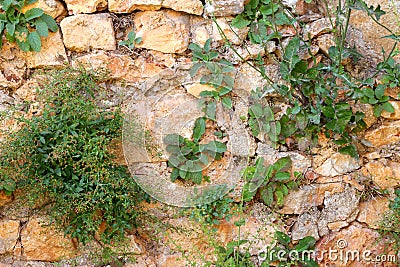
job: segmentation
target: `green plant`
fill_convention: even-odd
[[[2,191],[4,192],[6,196],[11,196],[13,192],[16,188],[16,184],[14,180],[10,179],[7,179],[0,181],[0,191]]]
[[[49,214],[56,225],[63,229],[65,234],[81,242],[86,243],[99,235],[103,242],[109,243],[124,236],[125,230],[132,229],[136,222],[137,212],[134,208],[139,197],[137,185],[127,172],[126,167],[115,163],[109,149],[109,144],[121,136],[122,117],[118,110],[111,110],[98,106],[104,89],[100,85],[105,76],[98,72],[67,68],[51,72],[51,76],[38,94],[42,106],[41,113],[28,118],[15,115],[14,118],[20,121],[21,129],[10,133],[4,142],[0,143],[0,181],[14,180],[29,202],[34,208],[40,200],[41,210]]]
[[[297,245],[293,245],[290,237],[285,233],[280,231],[276,231],[275,236],[276,244],[272,248],[268,248],[266,252],[262,256],[263,260],[262,267],[269,267],[272,262],[274,262],[273,266],[294,266],[313,267],[317,267],[318,263],[312,258],[312,251],[314,250],[316,241],[314,237],[310,236],[305,237],[298,241]],[[277,261],[278,265],[275,265]]]
[[[191,217],[206,223],[209,224],[218,225],[223,218],[229,221],[232,216],[231,212],[233,199],[225,196],[218,199],[210,203],[200,205],[195,208],[194,209],[191,214]]]
[[[127,48],[132,49],[134,48],[136,44],[140,44],[142,41],[142,37],[136,37],[136,33],[134,31],[130,31],[128,34],[128,39],[119,42],[119,45],[129,47]]]
[[[217,254],[218,258],[215,264],[216,267],[253,267],[255,266],[251,259],[251,254],[247,251],[241,251],[240,249],[244,244],[248,243],[248,240],[242,240],[236,241],[237,240],[229,242],[226,246],[217,246]]]
[[[0,37],[5,32],[6,39],[10,42],[16,42],[20,49],[24,51],[41,51],[41,37],[48,37],[49,31],[56,32],[58,29],[58,25],[52,17],[44,13],[43,9],[37,8],[28,9],[25,13],[22,13],[23,8],[38,1],[36,0],[2,0],[0,3],[2,12],[0,14]],[[0,49],[2,46],[2,38],[0,38]]]
[[[202,171],[206,165],[215,160],[220,160],[223,154],[227,149],[225,144],[218,141],[211,141],[205,144],[199,143],[206,130],[206,117],[201,117],[196,119],[193,131],[193,141],[176,134],[169,134],[164,139],[164,143],[167,144],[166,151],[170,153],[168,160],[168,166],[173,168],[171,175],[171,181],[175,181],[176,179],[180,178],[194,182],[196,184],[200,184],[204,179],[209,181],[209,177],[203,176]]]
[[[231,62],[222,59],[218,59],[219,54],[217,51],[211,50],[211,39],[208,39],[205,43],[203,48],[192,42],[189,47],[193,54],[192,60],[194,64],[190,71],[190,75],[194,77],[198,71],[204,69],[206,73],[201,77],[200,82],[202,84],[206,84],[214,87],[214,90],[206,91],[201,92],[200,96],[203,97],[204,112],[209,119],[215,120],[216,105],[216,101],[221,101],[224,107],[231,109],[232,107],[232,100],[228,95],[232,90],[234,83],[232,75],[234,68]]]
[[[288,194],[290,190],[297,188],[298,184],[297,180],[292,180],[290,171],[292,166],[292,162],[290,157],[282,157],[273,164],[266,167],[264,164],[264,159],[261,157],[256,160],[255,165],[246,167],[243,174],[246,183],[243,188],[243,201],[251,201],[259,191],[262,201],[267,205],[272,207],[275,201],[275,206],[279,207],[283,205],[284,197]],[[299,174],[295,173],[297,177]]]

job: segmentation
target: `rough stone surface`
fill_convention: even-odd
[[[148,11],[149,10],[159,10],[161,7],[163,0],[109,0],[108,3],[108,8],[110,12],[117,13],[130,13],[136,10]]]
[[[388,246],[384,244],[385,240],[379,239],[380,234],[373,230],[367,228],[363,228],[360,224],[354,223],[348,227],[338,232],[327,235],[318,241],[316,247],[316,254],[319,262],[319,266],[351,267],[377,266],[376,262],[370,261],[362,257],[363,253],[368,250],[370,250],[371,254],[367,255],[369,259],[375,259],[375,257],[383,254],[386,255],[396,255]],[[358,251],[359,255],[358,260],[355,253],[354,259],[351,255],[346,259],[346,252]],[[384,265],[377,265],[380,266],[397,266],[386,261]],[[333,250],[337,252],[331,252],[331,257],[328,253]],[[340,257],[341,254],[345,256]]]
[[[332,26],[331,22],[329,18],[321,18],[311,23],[306,25],[304,29],[303,36],[304,40],[307,40],[312,39],[317,36],[326,33],[330,32],[332,30]],[[332,19],[332,23],[335,24],[334,19]]]
[[[89,13],[93,13],[97,11],[101,11],[107,8],[107,0],[64,0],[67,5],[68,11],[70,14]]]
[[[392,113],[390,113],[384,110],[381,115],[384,118],[394,120],[400,120],[400,101],[389,101],[389,103],[391,103],[394,108],[395,111]]]
[[[383,218],[385,214],[389,211],[389,201],[387,198],[381,197],[383,198],[378,198],[372,199],[368,201],[362,202],[360,203],[359,208],[360,211],[358,217],[357,216],[357,221],[364,223],[366,223],[369,227],[370,228],[375,229],[379,229],[380,227],[380,222]]]
[[[329,54],[329,48],[336,45],[334,37],[332,34],[323,34],[317,38],[317,42],[318,46],[324,54],[328,56]]]
[[[138,57],[137,59],[133,59],[127,55],[117,54],[110,52],[106,52],[102,51],[100,52],[94,53],[82,56],[77,58],[73,63],[74,64],[79,62],[85,64],[90,68],[92,67],[94,68],[103,67],[109,70],[109,74],[111,78],[118,80],[122,80],[127,82],[134,83],[141,81],[154,76],[162,72],[166,67],[156,60],[149,61],[142,57]]]
[[[373,160],[364,165],[364,166],[361,170],[362,174],[367,177],[370,177],[374,183],[383,189],[394,188],[400,185],[400,163],[399,163],[384,159],[378,160]]]
[[[172,9],[176,11],[182,11],[188,13],[197,15],[201,15],[203,12],[203,6],[201,1],[199,0],[163,0],[162,5],[162,7],[168,8]]]
[[[26,69],[26,65],[24,60],[22,58],[21,52],[17,46],[13,43],[8,43],[4,37],[3,40],[3,46],[0,52],[0,88],[5,88],[9,90],[15,89],[22,85]]]
[[[316,208],[308,212],[303,214],[299,216],[297,220],[292,229],[292,239],[295,240],[299,240],[307,236],[311,236],[315,238],[317,241],[320,237],[319,238],[318,227],[318,220],[320,216],[320,210],[319,212]]]
[[[22,13],[24,13],[28,10],[34,8],[40,8],[47,14],[55,18],[60,17],[58,16],[66,15],[66,11],[61,1],[55,0],[38,0],[38,1],[32,4],[26,6],[22,9]]]
[[[161,11],[151,11],[139,12],[135,14],[134,21],[137,35],[143,38],[141,43],[137,45],[137,47],[155,50],[166,53],[182,53],[187,50],[189,43],[189,16],[184,13],[170,10],[165,10]]]
[[[14,245],[16,245],[18,237],[19,237],[19,225],[20,225],[19,221],[13,220],[6,220],[2,219],[4,220],[0,220],[0,254],[4,254],[13,250]]]
[[[370,142],[372,146],[377,147],[394,143],[400,141],[400,121],[394,121],[390,122],[385,122],[380,126],[374,129],[370,130],[368,130],[365,134],[365,139]]]
[[[229,23],[230,18],[217,18],[215,23],[212,24],[213,30],[212,28],[212,32],[213,40],[221,43],[225,43],[225,37],[231,42],[236,45],[240,45],[246,37],[249,29],[247,28],[239,29],[235,29],[235,32],[233,32],[231,27]],[[223,33],[222,35],[220,32],[221,30]]]
[[[213,13],[216,16],[227,16],[236,15],[242,13],[244,9],[244,6],[245,0],[211,0],[209,4],[208,2],[205,7],[205,12],[209,14],[209,13]]]
[[[68,17],[62,20],[60,24],[64,40],[64,43],[67,49],[78,52],[90,51],[92,49],[115,50],[116,48],[113,25],[111,17],[106,14],[94,14],[92,15],[82,14]]]
[[[193,83],[195,84],[190,84],[184,85],[188,93],[198,98],[200,98],[200,93],[204,91],[214,91],[215,89],[215,88],[209,85],[205,85],[198,83]]]
[[[73,256],[76,252],[71,240],[64,237],[63,234],[56,231],[51,227],[43,226],[44,223],[48,222],[48,219],[44,218],[34,217],[29,220],[26,226],[21,232],[21,239],[23,250],[23,254],[27,260],[46,261],[55,261]]]
[[[67,57],[61,35],[59,31],[53,33],[49,33],[49,36],[43,39],[42,40],[42,47],[40,52],[27,52],[25,57],[26,63],[28,68],[37,68],[53,66],[60,66],[68,62]]]
[[[296,191],[290,191],[288,195],[285,197],[284,204],[283,208],[278,212],[284,214],[302,214],[311,208],[321,206],[324,202],[325,197],[331,195],[335,193],[343,192],[345,188],[342,183],[329,183],[327,184],[321,184],[307,185]]]
[[[343,154],[339,153],[336,153],[329,158],[320,166],[315,170],[315,172],[321,175],[326,176],[335,176],[344,174],[355,170],[359,168],[360,168],[360,164],[358,160],[348,155]]]

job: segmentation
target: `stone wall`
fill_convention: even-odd
[[[245,0],[214,0],[204,8],[204,3],[199,0],[60,0],[39,0],[32,6],[39,7],[56,19],[60,26],[59,31],[42,40],[42,51],[22,53],[15,45],[5,42],[0,54],[0,110],[4,110],[15,102],[35,100],[35,88],[40,82],[40,77],[35,75],[39,69],[60,68],[65,64],[77,65],[84,63],[94,68],[101,67],[107,68],[113,81],[110,85],[110,105],[119,105],[122,98],[147,103],[154,89],[148,89],[156,84],[182,84],[190,80],[189,70],[192,64],[188,46],[193,42],[203,45],[208,38],[212,38],[212,45],[233,62],[236,68],[234,94],[242,97],[262,84],[262,79],[230,50],[224,47],[223,39],[207,12],[214,9],[217,20],[224,33],[233,43],[245,59],[255,58],[259,53],[268,58],[269,54],[279,54],[279,49],[273,41],[266,50],[245,40],[248,29],[239,30],[236,36],[228,26],[233,17],[243,11]],[[400,183],[400,103],[396,87],[390,94],[395,111],[391,114],[384,113],[379,121],[372,115],[372,107],[368,105],[356,106],[367,114],[366,121],[369,128],[363,137],[368,146],[359,159],[337,153],[324,138],[320,138],[320,146],[312,152],[312,156],[299,152],[276,151],[265,143],[253,141],[250,145],[251,155],[263,156],[270,162],[285,156],[290,156],[296,168],[305,174],[306,185],[288,195],[283,208],[276,213],[292,216],[292,225],[279,224],[280,217],[259,204],[250,204],[246,210],[246,223],[242,231],[247,236],[255,235],[266,239],[254,248],[261,248],[270,242],[269,236],[276,226],[290,231],[294,241],[310,235],[318,240],[317,249],[334,248],[338,240],[344,239],[348,241],[347,247],[351,249],[366,249],[372,246],[376,253],[384,253],[386,249],[382,241],[374,243],[378,236],[379,220],[388,208],[389,199],[384,197],[365,200],[361,196],[370,190],[388,189],[391,193]],[[5,212],[18,203],[18,194],[8,198],[0,191],[0,266],[53,266],[52,262],[79,256],[77,260],[61,263],[67,266],[93,266],[93,261],[86,260],[87,251],[78,250],[74,242],[51,228],[40,226],[49,221],[44,217],[36,215]],[[147,210],[171,225],[185,229],[191,233],[167,231],[154,234],[161,240],[156,242],[147,235],[153,229],[138,229],[136,233],[130,236],[130,248],[137,257],[137,263],[129,263],[125,266],[187,266],[181,252],[196,251],[195,246],[201,247],[200,254],[209,250],[203,237],[197,230],[200,226],[189,223],[188,218],[177,215],[173,208],[159,203],[145,206]],[[356,46],[363,56],[359,64],[353,71],[355,75],[364,75],[381,58],[380,47],[390,48],[390,40],[379,38],[387,33],[369,22],[364,14],[356,10],[353,14],[348,35],[349,43]],[[318,59],[327,54],[332,41],[329,24],[320,3],[307,4],[302,0],[288,2],[296,14],[301,15],[308,24],[306,29],[312,38],[312,52]],[[370,4],[381,4],[382,8],[390,11],[383,20],[397,33],[400,29],[396,10],[399,6],[398,1],[370,0]],[[217,237],[226,243],[238,236],[232,221],[218,225]],[[117,44],[133,30],[143,41],[131,50]],[[187,99],[195,99],[205,87],[197,85],[182,87],[174,93],[184,94]],[[275,80],[279,80],[278,67],[272,63],[266,70]],[[354,261],[343,265],[337,261],[334,266],[373,266]],[[280,29],[286,39],[294,35],[293,27]],[[168,103],[164,110],[172,109],[176,103]],[[321,264],[330,264],[329,259],[322,259]],[[250,47],[246,52],[242,47],[243,43]],[[10,127],[6,122],[2,122],[2,127]]]

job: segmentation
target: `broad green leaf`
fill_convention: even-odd
[[[225,144],[218,141],[212,141],[207,144],[206,145],[206,149],[210,151],[212,151],[218,153],[222,153],[226,151],[227,149],[226,145]]]
[[[274,200],[274,192],[272,187],[268,187],[266,188],[262,188],[262,190],[260,192],[261,197],[265,205],[270,206],[271,206]]]
[[[394,113],[395,111],[394,107],[393,106],[390,102],[386,102],[382,104],[383,109],[388,112],[390,113]]]
[[[12,36],[14,36],[15,30],[15,24],[9,22],[9,23],[6,24],[6,29],[8,34]]]
[[[40,18],[38,18],[35,23],[36,29],[40,36],[47,37],[49,33],[48,31],[48,27],[46,23]]]
[[[243,190],[243,201],[247,202],[252,200],[255,195],[256,195],[257,191],[256,189],[255,191],[250,189],[251,186],[250,183],[246,183],[243,187],[242,192]]]
[[[300,240],[299,241],[295,248],[297,252],[302,252],[306,250],[313,249],[316,243],[316,239],[315,238],[311,236],[307,236]]]
[[[38,52],[41,50],[41,40],[39,34],[35,31],[31,32],[30,32],[28,36],[28,42],[32,50]]]
[[[284,172],[289,171],[292,167],[292,161],[290,157],[283,157],[279,159],[273,164],[273,168],[275,171]]]
[[[284,182],[289,181],[291,177],[290,173],[286,172],[277,172],[274,177],[276,181]]]
[[[358,152],[356,148],[353,144],[346,146],[339,149],[339,151],[340,153],[349,155],[354,158],[358,158]]]
[[[55,20],[50,16],[46,14],[43,14],[41,17],[41,18],[47,25],[50,30],[50,31],[55,32],[58,30],[58,26]]]
[[[275,235],[275,237],[278,242],[286,247],[290,242],[290,237],[286,234],[280,231],[276,231],[274,237]]]
[[[261,118],[263,115],[263,109],[261,105],[262,104],[257,103],[252,105],[251,105],[249,109],[249,111],[250,115],[255,117],[256,118]]]
[[[249,25],[250,23],[250,21],[245,18],[243,14],[240,14],[234,18],[231,23],[232,23],[232,26],[236,28],[241,29]]]
[[[380,84],[380,86],[379,84],[375,90],[375,95],[377,99],[381,99],[384,95],[386,87],[384,86],[386,85]]]
[[[193,138],[195,142],[198,142],[202,136],[205,132],[206,126],[206,119],[203,117],[201,117],[196,119],[193,131]]]
[[[232,101],[230,97],[223,97],[221,100],[222,103],[226,108],[231,109],[232,109],[233,105],[232,106]]]
[[[38,8],[33,8],[29,10],[24,14],[26,20],[29,21],[35,18],[41,17],[44,13],[44,11],[42,9]]]
[[[204,63],[202,62],[198,62],[194,64],[190,70],[190,76],[193,77],[194,77],[200,68],[204,67]]]

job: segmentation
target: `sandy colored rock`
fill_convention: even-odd
[[[400,121],[395,121],[391,122],[385,122],[380,126],[377,128],[370,130],[368,130],[365,134],[365,139],[370,142],[372,146],[377,147],[394,143],[400,141]]]
[[[381,189],[394,188],[400,185],[400,163],[395,162],[384,159],[378,160],[373,160],[364,165],[364,166],[361,170],[362,174],[367,177],[370,177],[374,183],[380,187]]]
[[[216,16],[226,17],[227,16],[236,15],[242,13],[244,9],[245,1],[246,0],[211,0],[210,2],[206,2],[205,8],[205,12],[209,14],[211,13]]]
[[[21,240],[23,248],[23,252],[26,260],[45,261],[56,261],[60,259],[69,258],[75,255],[76,251],[71,240],[63,236],[64,235],[51,227],[43,226],[50,219],[46,218],[32,217],[29,221],[26,226],[21,232]]]
[[[1,190],[0,193],[0,207],[1,207],[13,201],[11,200],[13,199],[12,196],[9,196],[4,193],[5,192]]]
[[[196,83],[192,83],[194,84],[190,84],[184,85],[184,86],[189,94],[190,94],[198,98],[200,98],[200,93],[204,91],[214,91],[215,89],[215,88],[209,85]]]
[[[323,204],[325,197],[339,192],[343,192],[345,188],[342,183],[329,183],[327,184],[319,184],[309,185],[305,186],[298,190],[294,191],[290,191],[288,195],[285,197],[284,204],[283,208],[277,212],[283,214],[302,214],[311,208],[319,206]]]
[[[3,37],[3,46],[0,52],[0,89],[4,88],[8,90],[12,90],[17,88],[22,85],[24,79],[26,68],[26,64],[21,51],[16,45],[15,43],[11,43],[7,41]]]
[[[315,209],[308,212],[300,215],[297,220],[292,229],[292,240],[299,240],[304,238],[308,236],[312,236],[313,237],[317,240],[321,237],[319,237],[318,228],[318,219],[320,215],[320,211],[317,210],[319,209]]]
[[[187,262],[181,254],[182,253],[177,253],[179,254],[161,256],[159,259],[159,264],[161,264],[157,266],[164,267],[183,267],[188,266],[189,263]]]
[[[333,27],[329,18],[321,18],[311,23],[306,25],[303,31],[303,37],[306,41],[322,34],[327,33],[331,31]],[[335,20],[336,19],[332,19],[332,22],[334,26]]]
[[[114,50],[116,49],[113,25],[111,17],[107,14],[94,14],[92,15],[80,14],[78,15],[68,17],[62,20],[60,24],[64,40],[64,43],[67,49],[78,52],[90,51],[92,49]]]
[[[4,254],[12,251],[14,246],[15,245],[16,245],[19,234],[19,225],[20,225],[19,221],[14,220],[10,220],[2,219],[4,220],[0,220],[0,254]]]
[[[68,10],[69,14],[89,13],[93,13],[97,11],[101,11],[107,8],[108,2],[107,4],[107,0],[64,0],[67,5]]]
[[[358,38],[362,38],[369,42],[371,47],[377,54],[381,55],[382,46],[387,53],[392,49],[394,42],[395,41],[388,38],[381,38],[384,36],[390,35],[390,33],[382,27],[378,25],[369,17],[365,11],[359,10],[353,10],[351,14],[350,23],[352,26],[362,31],[362,35]],[[378,0],[366,0],[365,2],[370,8],[371,4],[375,9],[379,4],[382,11],[383,10],[387,13],[381,17],[378,21],[390,29],[395,33],[399,32],[400,28],[400,24],[398,22],[398,13],[399,9],[398,2],[394,1]]]
[[[240,45],[243,42],[247,35],[249,29],[247,27],[242,29],[235,29],[235,33],[229,24],[232,18],[217,18],[215,23],[212,24],[212,31],[213,41],[216,41],[221,43],[225,43],[225,38],[227,39],[231,42],[236,45]],[[224,33],[222,34],[220,33],[220,29]]]
[[[163,0],[109,0],[108,3],[108,9],[110,12],[117,13],[130,13],[136,10],[149,11],[159,10],[161,8]]]
[[[23,13],[24,13],[30,9],[35,8],[40,8],[47,14],[53,17],[54,18],[56,18],[67,13],[61,1],[55,0],[38,0],[38,1],[32,4],[23,7],[22,12]]]
[[[39,85],[39,84],[35,79],[31,79],[29,80],[28,80],[20,87],[15,91],[15,94],[22,99],[28,101],[34,101],[36,98],[36,91]]]
[[[396,266],[396,265],[386,261],[384,265],[376,265],[376,262],[370,261],[380,255],[395,255],[395,252],[381,239],[379,233],[373,230],[367,228],[363,228],[360,224],[354,223],[352,225],[338,232],[334,232],[325,236],[317,242],[316,249],[316,255],[318,260],[319,266],[349,267]],[[365,251],[370,251],[370,254],[364,254]],[[337,252],[331,252],[331,257],[329,252],[334,250]],[[353,250],[357,253],[352,254]],[[341,253],[345,256],[340,257]],[[350,255],[346,253],[350,251]],[[346,255],[348,256],[346,261]]]
[[[184,13],[170,10],[165,10],[161,11],[151,11],[139,12],[135,14],[134,20],[136,31],[136,35],[142,37],[142,42],[136,46],[140,48],[152,49],[158,51],[166,53],[182,53],[187,50],[189,43],[189,16]]]
[[[344,174],[355,170],[359,168],[360,168],[360,164],[358,160],[348,155],[343,154],[339,153],[336,153],[329,158],[320,166],[316,169],[315,168],[315,172],[321,175],[326,176],[335,176]]]
[[[49,36],[45,38],[42,38],[42,47],[40,52],[26,52],[25,57],[26,63],[28,68],[37,68],[55,66],[60,66],[68,62],[67,57],[61,35],[59,31],[53,33],[49,33]]]
[[[375,229],[379,229],[380,222],[383,218],[385,214],[385,213],[389,211],[389,200],[386,198],[381,197],[383,198],[375,198],[368,201],[362,202],[360,203],[359,207],[360,211],[358,217],[357,216],[357,221],[364,223],[366,223],[370,228]]]
[[[154,76],[162,72],[162,71],[167,68],[155,60],[153,61],[149,61],[145,58],[141,57],[134,59],[127,55],[117,54],[109,52],[99,51],[99,52],[82,56],[73,61],[74,66],[79,62],[82,63],[90,68],[102,68],[100,67],[106,68],[109,72],[110,77],[117,80],[121,80],[133,83],[141,81]]]
[[[384,110],[381,115],[384,118],[394,120],[399,120],[400,118],[400,101],[389,101],[389,103],[391,103],[394,108],[395,111],[392,113],[390,113]]]
[[[329,54],[329,48],[336,45],[334,37],[332,34],[324,34],[320,36],[318,36],[317,41],[318,46],[321,50],[321,52],[328,56]]]
[[[357,103],[352,106],[352,108],[354,112],[358,111],[364,113],[364,115],[365,115],[363,119],[366,124],[367,129],[368,128],[377,122],[377,118],[373,113],[373,106],[369,104]]]
[[[203,6],[201,1],[199,0],[163,0],[162,5],[162,7],[168,8],[172,9],[176,11],[182,11],[190,14],[201,15],[203,12]]]
[[[339,221],[335,222],[331,222],[327,224],[328,229],[334,231],[336,231],[345,227],[349,225],[349,223],[345,221]]]

